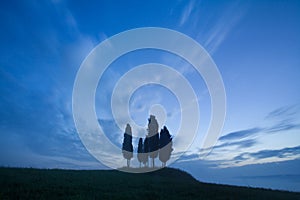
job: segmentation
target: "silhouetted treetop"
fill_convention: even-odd
[[[129,124],[127,124],[125,129],[124,138],[122,146],[122,150],[123,156],[126,160],[127,158],[127,167],[131,166],[130,165],[130,160],[133,156],[133,152],[132,137],[132,133],[131,128]]]
[[[158,123],[154,115],[150,115],[150,118],[148,120],[148,136],[150,137],[158,133]]]

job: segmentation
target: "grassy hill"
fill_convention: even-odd
[[[5,199],[131,199],[129,200],[137,199],[141,200],[154,199],[170,199],[174,200],[179,199],[300,199],[300,193],[296,193],[243,187],[239,187],[204,183],[199,182],[186,172],[180,170],[169,168],[162,169],[154,172],[142,174],[133,174],[121,172],[114,170],[61,170],[53,169],[49,170],[45,169],[15,168],[0,168],[0,200]]]

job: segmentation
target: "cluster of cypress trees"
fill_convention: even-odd
[[[148,133],[145,138],[139,138],[137,153],[137,157],[141,167],[142,163],[147,167],[149,167],[149,158],[153,159],[152,160],[152,167],[155,167],[155,158],[159,156],[159,159],[162,163],[162,167],[165,167],[167,162],[170,158],[172,150],[172,138],[166,126],[162,128],[159,134],[158,131],[158,125],[157,121],[153,115],[150,115],[150,117],[148,120],[148,130],[147,128]],[[127,124],[124,135],[124,138],[122,148],[123,157],[127,160],[127,167],[130,167],[130,161],[133,156],[132,135],[131,126]]]

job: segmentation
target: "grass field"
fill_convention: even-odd
[[[300,193],[296,193],[270,190],[212,184],[203,183],[199,182],[186,172],[180,170],[169,168],[162,169],[154,172],[143,174],[133,174],[121,172],[114,170],[63,170],[53,169],[49,170],[45,169],[17,168],[0,168],[0,200],[5,199],[132,199],[146,200],[151,199],[170,199],[174,200],[179,199],[273,199],[300,199]]]

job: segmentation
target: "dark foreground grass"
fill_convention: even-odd
[[[125,173],[114,170],[58,170],[54,169],[50,170],[44,169],[0,168],[0,200],[5,199],[128,199],[132,200],[137,199],[141,200],[154,199],[170,199],[174,200],[179,199],[269,199],[300,199],[300,193],[296,193],[243,187],[239,187],[204,183],[199,182],[187,173],[176,169],[168,168],[153,172],[144,174],[135,174]]]

